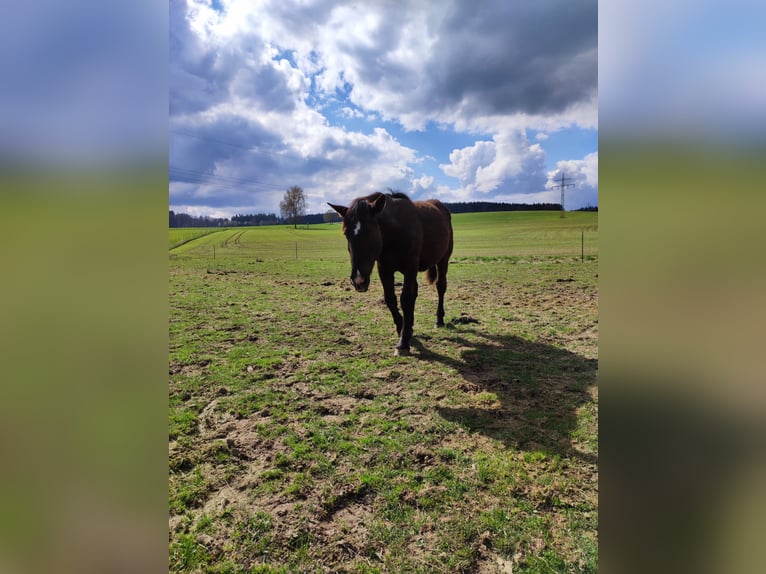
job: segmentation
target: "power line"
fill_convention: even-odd
[[[282,190],[285,186],[281,184],[276,184],[250,178],[236,178],[227,176],[211,174],[186,168],[174,166],[169,166],[169,172],[171,176],[175,175],[178,179],[192,183],[209,183],[225,185],[229,184],[233,184],[237,186],[247,186],[268,187]]]
[[[226,192],[258,194],[272,193],[276,190],[268,189],[252,184],[245,184],[230,182],[211,181],[209,178],[196,176],[187,176],[179,177],[171,172],[171,184],[187,184],[195,186],[204,185],[213,186],[217,192]]]
[[[232,191],[239,191],[243,187],[258,188],[262,191],[266,188],[277,190],[283,190],[290,186],[278,184],[251,178],[241,178],[207,173],[191,169],[174,166],[169,166],[169,174],[174,181],[180,181],[188,183],[214,185],[221,190]],[[200,135],[187,131],[186,130],[170,130],[171,133],[192,138],[211,143],[223,145],[248,151],[263,155],[277,156],[282,158],[303,160],[306,158],[274,150],[266,150],[253,146],[249,146]]]
[[[561,218],[563,218],[565,210],[564,205],[564,191],[566,187],[574,187],[575,183],[566,183],[566,176],[562,170],[559,185],[552,186],[552,189],[561,189]]]
[[[253,146],[247,146],[239,144],[236,144],[213,138],[205,137],[189,132],[178,130],[171,130],[169,132],[177,135],[181,135],[205,141],[242,149],[249,150],[253,149]]]
[[[214,143],[258,153],[259,154],[276,156],[282,158],[301,160],[302,161],[306,159],[304,156],[288,153],[283,151],[263,149],[255,145],[246,145],[238,144],[215,138],[203,136],[182,130],[169,130],[170,133],[189,137],[203,141]]]

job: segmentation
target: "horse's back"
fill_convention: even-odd
[[[438,264],[451,255],[453,242],[451,220],[451,214],[444,204],[435,199],[412,201],[406,194],[394,193],[387,196],[390,200],[378,219],[385,236],[383,259],[395,269],[402,271],[412,264],[414,256],[419,271],[424,271]],[[375,194],[364,199],[371,200],[379,194]]]
[[[451,215],[448,209],[439,200],[429,199],[430,200],[414,202],[415,204],[423,230],[424,237],[429,236],[435,240],[452,236]]]

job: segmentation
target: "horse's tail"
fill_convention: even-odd
[[[438,277],[438,269],[436,265],[434,265],[427,270],[426,274],[426,278],[427,284],[432,285],[437,281]]]

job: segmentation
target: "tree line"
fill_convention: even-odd
[[[284,223],[283,220],[272,213],[261,213],[241,215],[236,215],[229,218],[217,218],[206,216],[195,216],[184,213],[175,213],[172,209],[169,212],[169,228],[202,227],[224,227],[249,226],[272,225]]]
[[[170,209],[169,214],[169,228],[201,227],[227,227],[250,226],[281,225],[279,224],[308,225],[339,221],[339,217],[333,212],[303,215],[296,218],[283,218],[271,213],[240,214],[227,218],[215,218],[207,216],[195,216],[184,213],[176,213]]]
[[[452,214],[463,213],[490,212],[507,211],[557,211],[561,210],[561,203],[536,203],[530,204],[497,202],[477,201],[471,202],[443,202]]]
[[[339,221],[339,217],[335,211],[329,210],[323,213],[311,214],[306,214],[306,201],[304,191],[298,186],[293,186],[286,191],[280,206],[281,217],[271,213],[240,214],[227,218],[215,218],[207,216],[194,216],[184,213],[176,213],[172,210],[169,211],[169,227],[173,228],[186,227],[226,227],[271,225],[292,223],[296,228],[299,223],[306,225]],[[502,211],[556,211],[561,210],[561,203],[536,203],[530,204],[478,201],[472,202],[444,202],[448,209],[453,213],[493,212]],[[597,207],[588,207],[579,209],[585,211],[597,211]]]

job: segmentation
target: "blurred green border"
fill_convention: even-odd
[[[0,455],[5,469],[0,480],[0,555],[4,564],[20,571],[98,571],[113,561],[143,572],[167,566],[167,494],[167,168],[164,162],[90,171],[5,169],[0,175],[0,241],[2,256],[0,355],[4,381],[0,412]]]

